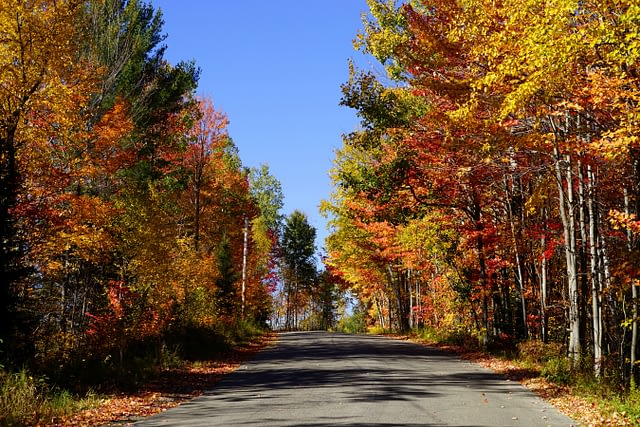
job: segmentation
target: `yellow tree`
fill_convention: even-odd
[[[85,101],[82,86],[88,81],[85,65],[78,61],[77,44],[80,39],[75,25],[84,2],[79,0],[37,0],[33,1],[7,0],[0,3],[0,278],[0,338],[5,338],[13,322],[12,310],[13,288],[25,273],[20,267],[21,257],[24,248],[18,240],[13,212],[23,181],[20,159],[34,128],[39,128],[41,137],[44,129],[54,138],[61,141],[77,126],[76,117],[80,105]]]

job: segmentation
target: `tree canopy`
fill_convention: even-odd
[[[385,69],[384,76],[351,68],[351,78],[343,86],[342,104],[354,109],[362,121],[359,129],[345,136],[331,172],[335,192],[323,205],[333,230],[327,241],[329,266],[344,279],[367,307],[369,325],[405,330],[414,325],[472,335],[486,346],[494,342],[533,339],[564,343],[573,367],[588,359],[596,376],[614,376],[627,382],[636,374],[638,337],[637,272],[633,265],[639,250],[636,225],[640,196],[637,135],[638,81],[638,7],[630,1],[422,1],[369,0],[363,30],[356,39],[355,47],[375,57]]]
[[[195,96],[200,71],[193,62],[168,63],[165,53],[162,13],[150,4],[137,0],[41,0],[32,2],[8,1],[0,5],[0,194],[0,365],[8,369],[26,367],[43,374],[62,385],[104,380],[112,374],[126,372],[136,358],[159,358],[169,347],[191,358],[190,351],[204,351],[238,322],[265,324],[272,311],[273,266],[277,259],[277,240],[282,202],[280,184],[265,167],[252,175],[243,166],[227,128],[228,119],[208,98]]]

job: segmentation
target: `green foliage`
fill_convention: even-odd
[[[519,359],[532,366],[539,368],[542,376],[552,382],[564,385],[574,382],[578,377],[576,371],[571,369],[568,358],[566,356],[566,349],[563,345],[556,343],[547,343],[537,340],[529,340],[518,344]]]
[[[366,314],[364,310],[356,310],[349,315],[342,317],[338,323],[337,330],[341,332],[354,334],[358,334],[367,332]]]
[[[179,365],[181,360],[198,361],[217,360],[226,354],[236,346],[247,343],[264,332],[264,329],[251,320],[243,319],[227,322],[219,322],[212,326],[194,325],[184,325],[168,333],[166,347],[171,357],[169,361],[173,359],[173,363]]]
[[[557,384],[569,384],[572,380],[572,371],[569,363],[569,359],[564,355],[558,355],[554,357],[551,357],[545,361],[541,371],[541,376]]]
[[[411,40],[407,31],[407,18],[402,14],[396,0],[368,0],[370,15],[363,15],[364,32],[359,34],[354,44],[356,48],[371,54],[379,60],[385,67],[389,76],[395,79],[401,79],[405,72],[403,65],[399,59],[397,53],[402,46]]]
[[[380,132],[389,129],[397,129],[408,126],[414,120],[423,115],[426,110],[426,105],[422,99],[413,95],[404,88],[388,88],[383,85],[374,74],[370,72],[357,71],[351,66],[349,82],[342,85],[342,98],[340,104],[357,110],[357,114],[361,119],[361,126],[370,133],[371,137],[384,135]],[[376,141],[370,140],[370,145]]]
[[[429,343],[433,343],[444,342],[446,341],[446,335],[440,329],[432,327],[422,327],[417,330],[417,336],[421,339]]]
[[[305,214],[296,210],[287,217],[285,223],[281,241],[281,271],[283,272],[285,301],[285,329],[296,329],[300,327],[299,323],[303,318],[303,313],[314,293],[317,282],[317,274],[315,256],[315,245],[316,231],[314,227],[310,225]]]
[[[392,332],[391,330],[383,327],[379,325],[370,325],[365,328],[366,332],[366,333],[374,335],[382,335],[387,334]]]
[[[557,358],[567,352],[563,345],[556,343],[547,343],[537,340],[529,340],[520,343],[517,345],[519,357],[523,360],[533,365],[542,365],[551,359]]]
[[[616,412],[624,414],[630,419],[635,421],[634,427],[640,426],[640,390],[632,379],[630,386],[629,392],[621,397],[619,396],[612,400],[612,406]]]
[[[4,425],[16,425],[27,424],[32,418],[34,413],[39,414],[43,413],[44,399],[44,394],[36,380],[24,371],[15,374],[11,374],[3,372],[0,377],[0,416],[0,422]]]
[[[266,225],[275,235],[279,234],[282,226],[283,218],[280,212],[284,204],[284,197],[281,184],[270,172],[268,164],[263,164],[258,168],[251,168],[249,174],[250,193],[260,211],[260,216],[263,218]]]
[[[237,305],[237,297],[236,286],[239,276],[237,269],[232,256],[230,242],[225,235],[217,248],[216,259],[219,274],[219,278],[216,281],[218,306],[220,313],[224,316],[232,316]]]

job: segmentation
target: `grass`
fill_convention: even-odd
[[[90,393],[81,398],[73,395],[65,390],[52,390],[48,384],[46,377],[33,377],[26,370],[13,373],[0,371],[0,426],[12,426],[33,425],[68,415],[74,412],[96,406],[99,400],[96,396]]]

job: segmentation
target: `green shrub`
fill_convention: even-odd
[[[444,336],[441,331],[435,328],[431,327],[424,327],[417,330],[417,334],[419,338],[427,342],[432,343],[439,343],[445,340]]]
[[[368,334],[379,335],[385,334],[389,332],[390,331],[386,329],[381,326],[377,325],[374,325],[366,327],[366,331]]]
[[[637,425],[640,425],[640,390],[635,383],[636,382],[632,380],[629,394],[625,397],[624,402],[624,406],[620,412],[624,412],[628,415],[631,420],[636,420]]]
[[[627,419],[633,420],[631,426],[640,426],[640,390],[634,381],[632,380],[627,394],[613,398],[605,399],[608,400],[609,405],[605,405],[611,409],[612,414],[613,413],[623,414]]]
[[[238,319],[238,320],[231,324],[220,324],[224,329],[220,331],[225,338],[226,343],[230,348],[247,343],[264,332],[264,329],[254,322],[249,320]]]
[[[533,365],[542,366],[548,361],[555,358],[561,357],[566,354],[566,350],[562,344],[554,343],[547,343],[537,340],[528,340],[518,344],[518,354],[522,360]]]
[[[557,384],[570,384],[572,373],[569,365],[569,361],[567,357],[563,355],[557,355],[546,360],[543,365],[541,371],[541,376]]]

